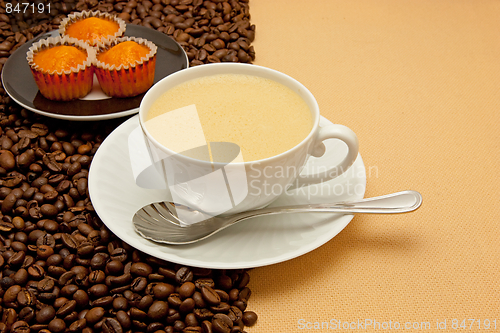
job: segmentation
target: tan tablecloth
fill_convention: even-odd
[[[346,1],[250,0],[252,23],[256,24],[257,32],[254,44],[257,56],[255,63],[282,71],[304,83],[317,98],[322,114],[333,122],[346,125],[357,133],[365,166],[375,172],[368,173],[366,198],[406,189],[419,190],[425,199],[422,207],[415,213],[389,216],[375,215],[359,215],[336,237],[320,248],[293,260],[252,270],[250,308],[259,314],[258,323],[248,332],[319,332],[342,331],[349,332],[402,330],[435,332],[454,331],[480,332],[490,320],[490,331],[500,331],[500,207],[498,198],[500,151],[500,2],[491,0],[383,0]]]

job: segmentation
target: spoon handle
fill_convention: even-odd
[[[364,199],[353,202],[343,202],[331,204],[312,204],[299,206],[277,207],[266,208],[254,211],[250,211],[239,214],[237,220],[264,215],[284,213],[313,212],[351,213],[402,213],[414,211],[422,204],[422,197],[420,193],[412,190],[408,190],[386,195]]]
[[[419,192],[408,190],[409,191],[404,191],[381,196],[369,198],[354,202],[345,202],[333,204],[321,204],[313,205],[315,210],[329,212],[362,213],[404,213],[413,211],[420,207],[423,198]]]

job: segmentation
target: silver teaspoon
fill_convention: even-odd
[[[169,202],[158,202],[147,205],[137,211],[133,218],[134,227],[142,237],[157,242],[174,245],[181,245],[193,243],[207,238],[228,227],[249,218],[266,215],[286,213],[312,212],[349,213],[404,213],[416,210],[422,204],[422,196],[418,192],[409,190],[352,202],[343,202],[331,204],[313,204],[267,208],[239,213],[233,215],[212,217],[189,207]],[[200,222],[184,226],[177,213],[180,209],[185,213],[200,215],[200,220],[207,218]]]

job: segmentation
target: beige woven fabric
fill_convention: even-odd
[[[500,331],[500,206],[499,202],[500,128],[500,2],[491,0],[313,0],[250,0],[252,23],[256,24],[256,64],[274,68],[294,77],[306,85],[317,98],[322,114],[333,122],[346,125],[357,133],[365,166],[375,172],[368,174],[366,198],[407,189],[419,190],[425,199],[422,207],[415,213],[389,216],[359,215],[336,237],[320,248],[293,260],[252,270],[250,308],[259,314],[258,323],[248,332],[383,332],[399,330],[437,332],[481,332],[489,319],[490,331]]]

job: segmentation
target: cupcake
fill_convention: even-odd
[[[108,39],[115,39],[124,35],[126,27],[125,22],[119,18],[110,14],[97,11],[85,11],[71,14],[61,22],[59,30],[60,35],[76,38],[89,44],[89,45],[94,46],[99,42],[104,42]]]
[[[152,85],[154,81],[154,77],[156,58],[156,52],[157,48],[155,44],[145,39],[133,37],[122,37],[104,44],[100,43],[96,46],[97,54],[96,52],[95,72],[102,90],[107,95],[113,97],[132,97],[140,94],[148,90]]]
[[[41,40],[33,44],[29,49],[27,53],[27,60],[40,93],[46,98],[51,100],[66,101],[81,98],[85,96],[91,91],[93,82],[93,63],[95,59],[95,50],[84,43],[74,38],[57,36]]]

